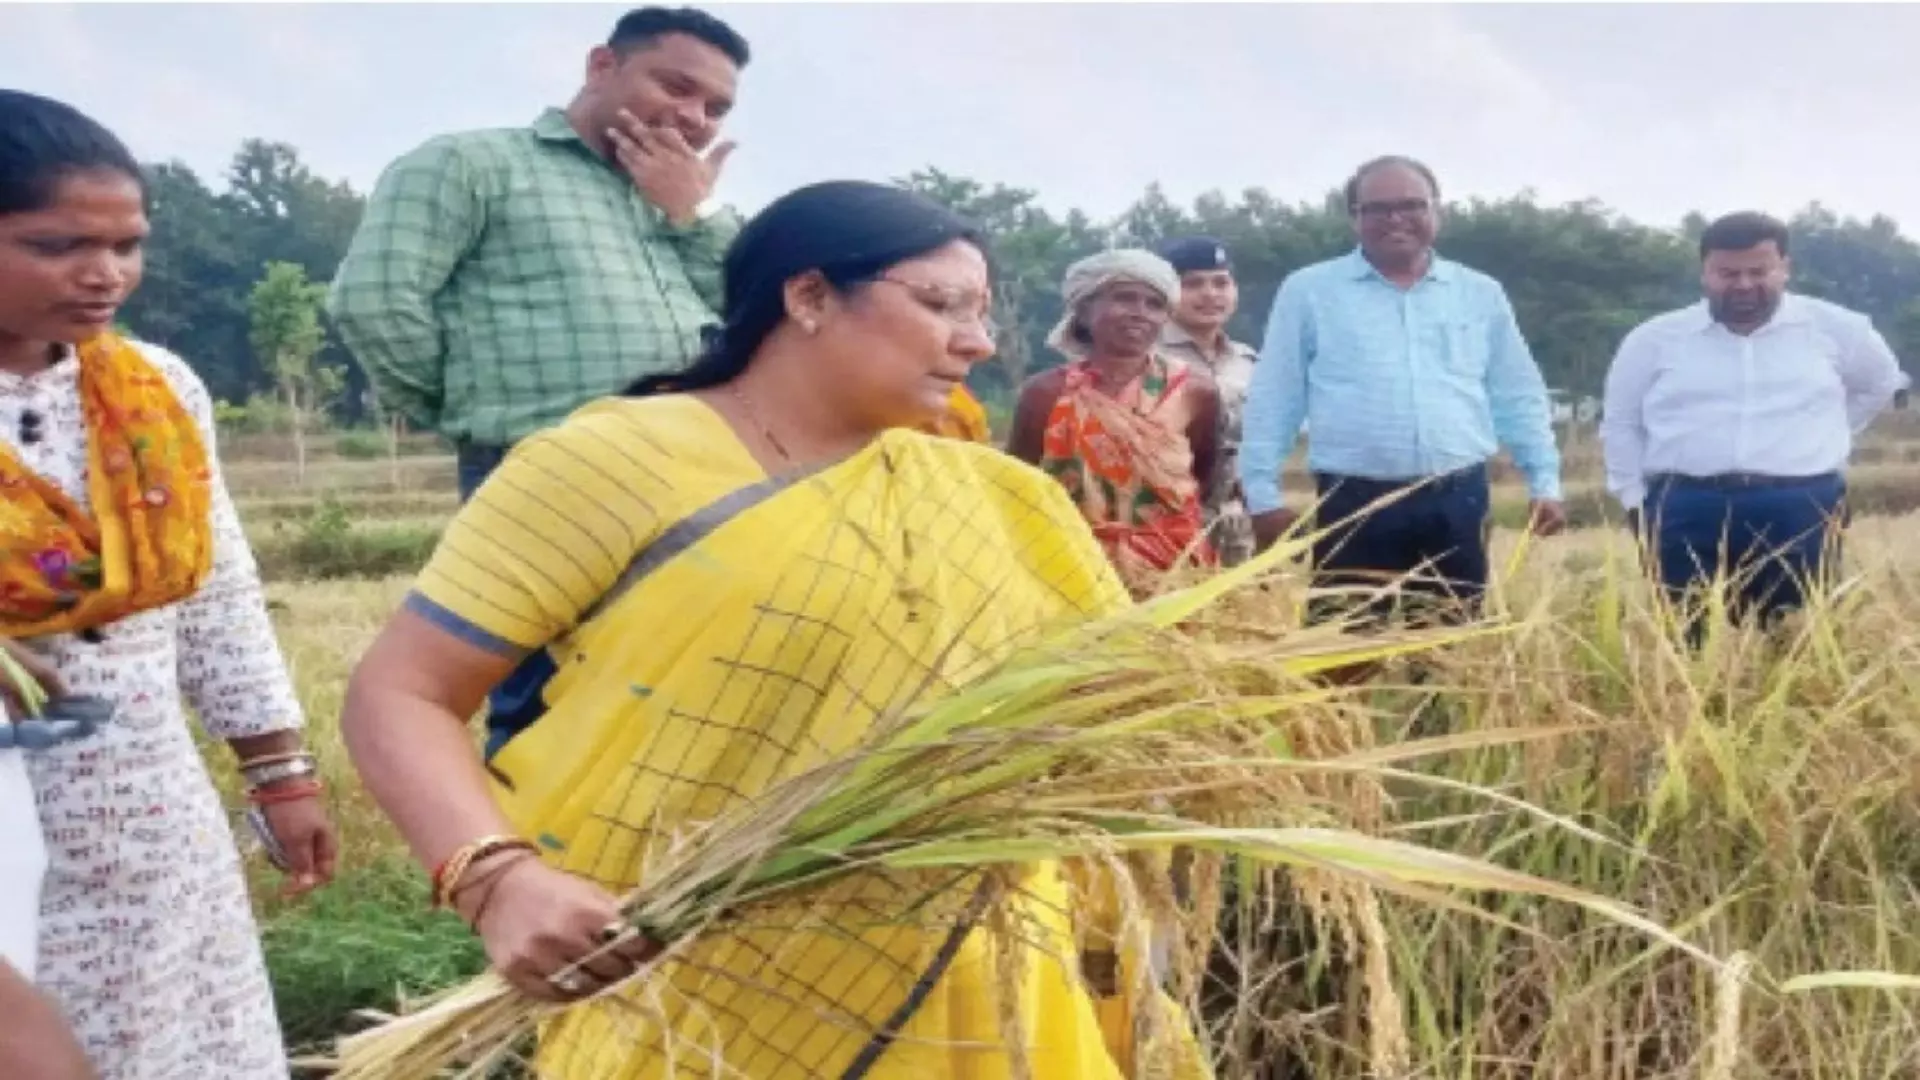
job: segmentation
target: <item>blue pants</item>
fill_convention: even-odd
[[[1803,606],[1808,589],[1820,583],[1830,566],[1836,563],[1838,530],[1844,523],[1845,483],[1838,473],[1798,480],[1658,477],[1650,484],[1646,503],[1649,527],[1661,581],[1670,599],[1681,601],[1690,591],[1724,574],[1730,581],[1729,612],[1736,621],[1757,614],[1764,624]]]
[[[1486,467],[1476,466],[1432,479],[1390,504],[1367,512],[1368,505],[1410,484],[1327,474],[1316,475],[1320,501],[1316,512],[1319,526],[1331,530],[1314,545],[1314,585],[1319,588],[1376,589],[1415,573],[1402,587],[1402,605],[1429,609],[1443,622],[1457,621],[1477,614],[1489,579],[1488,539],[1490,484]],[[1330,598],[1311,606],[1309,616],[1318,620],[1350,612],[1354,604]],[[1376,619],[1389,615],[1395,602],[1388,600],[1366,604],[1367,614]]]
[[[547,649],[539,649],[529,655],[489,694],[488,729],[485,756],[490,759],[510,738],[536,721],[544,712],[543,692],[557,669]],[[504,448],[463,444],[458,448],[457,467],[459,497],[464,504],[503,460],[507,452]]]

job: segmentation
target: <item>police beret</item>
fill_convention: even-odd
[[[1210,270],[1231,270],[1231,264],[1226,248],[1217,240],[1207,237],[1186,237],[1170,240],[1161,246],[1159,254],[1180,273]]]

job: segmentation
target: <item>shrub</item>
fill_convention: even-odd
[[[386,436],[378,432],[355,430],[342,433],[335,437],[334,448],[337,457],[350,460],[376,460],[387,457],[389,453],[389,442]]]
[[[329,496],[306,518],[274,523],[266,538],[255,538],[254,549],[263,577],[270,580],[320,580],[416,573],[425,563],[440,538],[439,525],[407,522],[355,524],[345,506]]]
[[[237,405],[219,400],[215,405],[216,424],[224,432],[246,435],[284,432],[290,430],[292,425],[292,413],[283,401],[270,394],[256,394],[243,404]]]

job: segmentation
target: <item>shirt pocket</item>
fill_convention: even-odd
[[[1446,313],[1424,322],[1419,331],[1418,346],[1423,357],[1440,371],[1460,379],[1476,381],[1485,378],[1488,361],[1487,336],[1483,322],[1456,313]]]

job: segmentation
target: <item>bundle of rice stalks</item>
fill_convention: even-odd
[[[1350,826],[1378,796],[1377,782],[1452,784],[1399,769],[1406,760],[1477,745],[1555,737],[1565,728],[1435,738],[1377,750],[1337,734],[1367,725],[1346,692],[1315,679],[1321,674],[1503,630],[1484,626],[1356,639],[1328,629],[1296,631],[1207,622],[1224,597],[1262,587],[1261,577],[1299,548],[1282,545],[1251,564],[1022,651],[955,694],[888,719],[854,750],[777,785],[763,797],[682,837],[623,902],[634,930],[669,946],[662,960],[603,993],[631,997],[688,943],[772,906],[870,873],[954,871],[1060,859],[1083,860],[1113,869],[1129,912],[1165,913],[1172,905],[1161,864],[1135,856],[1195,851],[1203,873],[1187,873],[1197,909],[1217,900],[1220,858],[1295,868],[1368,956],[1374,1055],[1383,1071],[1405,1065],[1397,1005],[1386,979],[1384,934],[1371,908],[1372,889],[1471,911],[1451,890],[1518,892],[1573,902],[1701,956],[1680,940],[1619,904],[1476,859],[1375,836]],[[461,1061],[472,1077],[505,1058],[555,1012],[490,973],[416,1011],[341,1041],[337,1077],[428,1077]],[[1598,841],[1598,837],[1488,790],[1483,797]],[[1205,941],[1184,942],[1188,978]]]

